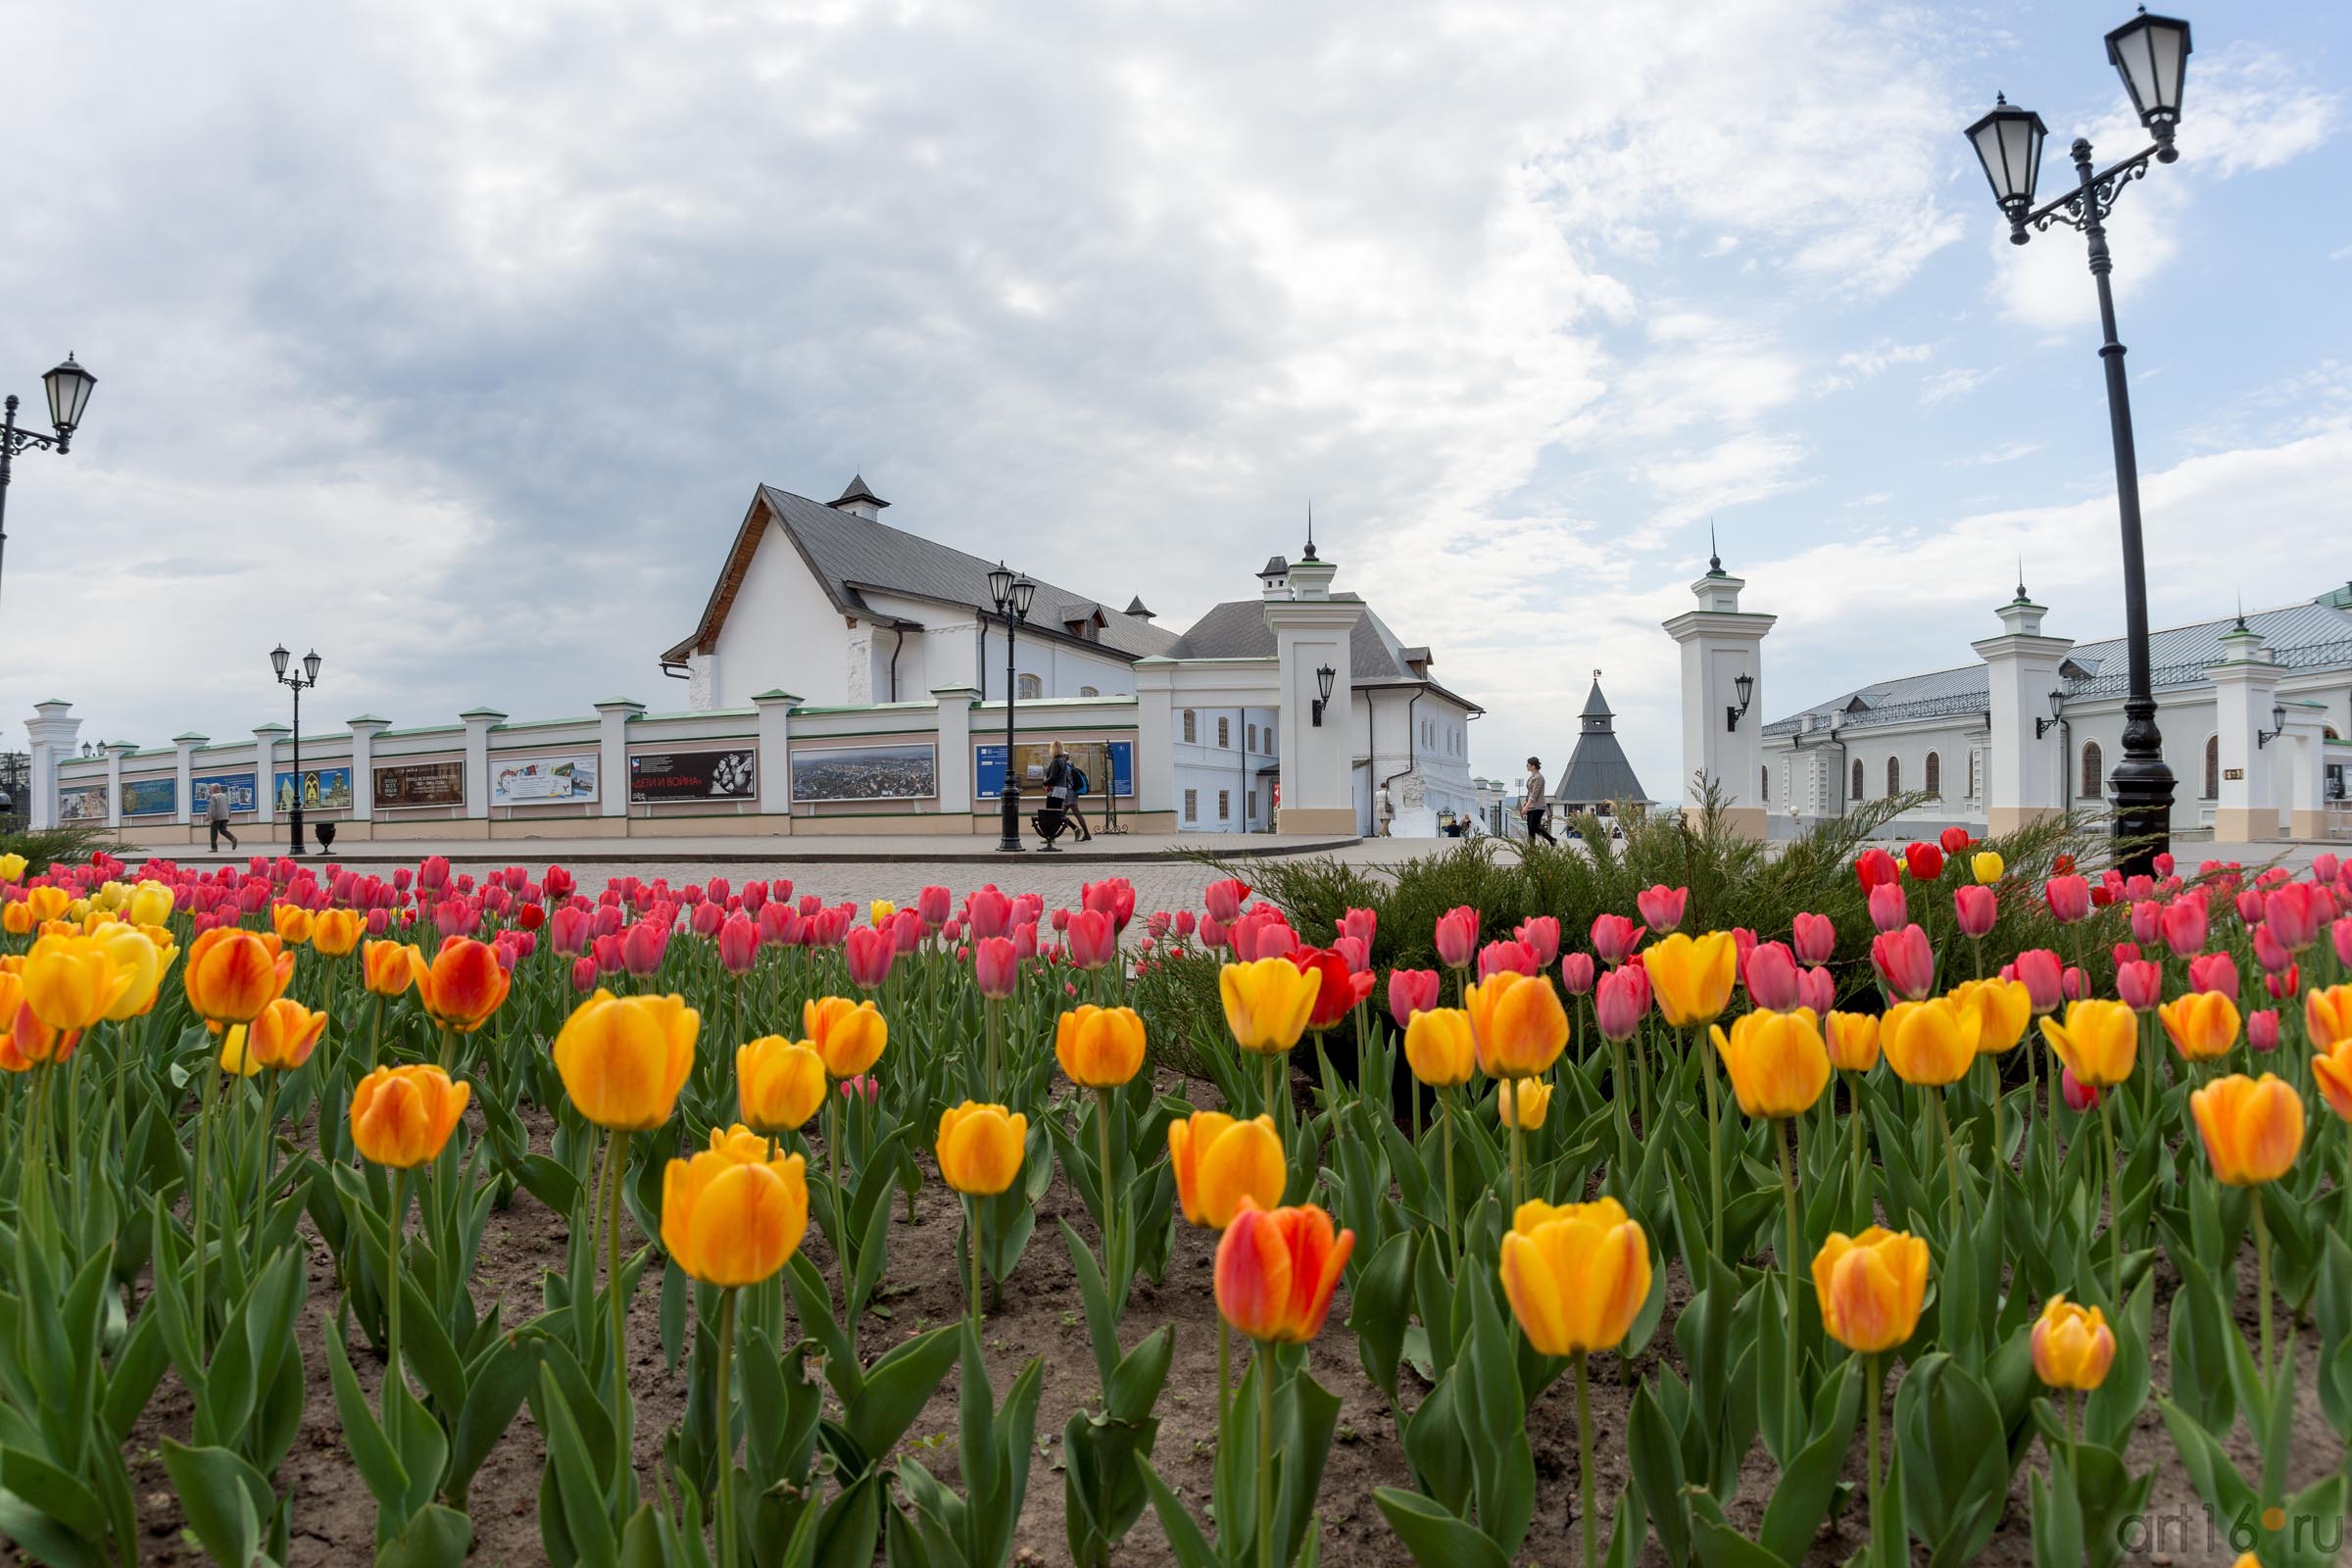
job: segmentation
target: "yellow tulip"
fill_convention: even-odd
[[[273,930],[283,944],[290,947],[305,945],[310,941],[314,924],[312,912],[300,906],[280,903],[271,906],[271,917]]]
[[[1003,1105],[967,1102],[944,1111],[934,1145],[943,1179],[954,1191],[974,1196],[993,1196],[1006,1191],[1019,1173],[1023,1159],[1028,1121],[1022,1112],[1008,1112]]]
[[[885,900],[873,900],[869,906],[869,919],[873,926],[880,927],[890,920],[895,913],[895,904]]]
[[[138,882],[127,902],[127,914],[132,924],[160,926],[167,922],[174,908],[175,898],[171,886],[158,880],[149,879]]]
[[[97,893],[90,900],[98,907],[110,910],[120,908],[128,898],[128,891],[118,881],[110,879],[102,884]]]
[[[20,937],[27,935],[33,930],[36,923],[32,907],[28,900],[15,900],[0,905],[0,931],[8,935]]]
[[[2258,1081],[2238,1074],[2221,1078],[2190,1094],[2190,1107],[2216,1178],[2228,1186],[2248,1187],[2275,1181],[2291,1168],[2301,1147],[2305,1128],[2304,1104],[2294,1090],[2275,1075],[2265,1073]]]
[[[24,1003],[47,1027],[65,1034],[81,1031],[107,1016],[140,979],[139,970],[118,969],[105,938],[48,935],[36,940],[23,966]]]
[[[1833,1010],[1826,1020],[1826,1044],[1833,1065],[1839,1070],[1866,1073],[1877,1064],[1881,1052],[1880,1018],[1876,1015],[1851,1013]]]
[[[870,1001],[854,1001],[839,996],[806,1000],[803,1008],[804,1035],[824,1059],[828,1074],[835,1079],[848,1079],[865,1074],[880,1057],[887,1045],[887,1021]]]
[[[1526,1131],[1539,1130],[1544,1125],[1553,1094],[1553,1085],[1547,1080],[1523,1078],[1505,1081],[1497,1090],[1495,1098],[1496,1114],[1501,1127]]]
[[[24,855],[11,852],[6,854],[0,854],[0,882],[21,883],[26,871],[28,862]]]
[[[1287,1159],[1270,1115],[1240,1122],[1223,1112],[1201,1111],[1169,1123],[1167,1137],[1181,1208],[1190,1224],[1223,1230],[1246,1199],[1268,1210],[1280,1206],[1288,1177]]]
[[[1101,1089],[1115,1088],[1128,1083],[1142,1067],[1146,1054],[1146,1030],[1140,1015],[1132,1007],[1105,1008],[1084,1004],[1077,1008],[1060,1014],[1056,1024],[1055,1056],[1070,1081],[1082,1087]]]
[[[2305,1000],[2305,1018],[2308,1036],[2315,1049],[2325,1049],[2338,1041],[2352,1037],[2352,985],[2339,985],[2308,991]]]
[[[2105,1379],[2116,1352],[2116,1342],[2099,1306],[2086,1308],[2067,1300],[2063,1294],[2052,1297],[2031,1333],[2032,1357],[2037,1375],[2047,1387],[2087,1392],[2096,1390]]]
[[[797,1250],[808,1228],[808,1199],[803,1155],[794,1152],[772,1159],[739,1159],[730,1150],[698,1152],[691,1159],[671,1159],[665,1167],[661,1223],[662,1247],[688,1276],[712,1287],[736,1287],[762,1282],[776,1274]]]
[[[430,1162],[440,1154],[469,1099],[469,1084],[452,1081],[439,1067],[428,1065],[379,1067],[363,1079],[355,1091],[350,1119],[353,1140],[361,1155],[374,1164],[409,1170]]]
[[[1997,979],[1962,981],[1949,993],[1953,1002],[1978,1013],[1980,1027],[1978,1049],[1980,1055],[2007,1052],[2019,1044],[2033,1015],[2031,989],[2021,981]]]
[[[2000,880],[2005,868],[2003,858],[1998,853],[1990,851],[1980,851],[1972,856],[1971,864],[1972,873],[1978,885],[1990,885]]]
[[[2185,1061],[2200,1062],[2214,1060],[2226,1055],[2236,1041],[2242,1019],[2236,1004],[2228,995],[2217,992],[2189,993],[2157,1007],[2158,1016],[2169,1038]]]
[[[1558,994],[1547,978],[1503,970],[1469,988],[1465,999],[1479,1066],[1489,1077],[1516,1079],[1539,1075],[1550,1069],[1569,1042],[1570,1025]]]
[[[1660,1011],[1671,1027],[1691,1028],[1714,1021],[1728,1006],[1738,972],[1738,947],[1730,932],[1710,932],[1698,938],[1677,930],[1642,954]]]
[[[1226,963],[1220,971],[1220,994],[1229,1030],[1239,1048],[1262,1055],[1286,1055],[1300,1038],[1313,1009],[1322,977],[1315,969],[1302,970],[1284,957],[1269,957],[1247,963]]]
[[[1501,1247],[1499,1271],[1506,1298],[1530,1344],[1542,1354],[1557,1356],[1611,1349],[1621,1344],[1648,1295],[1653,1272],[1645,1235],[1612,1197],[1598,1201],[1555,1206],[1538,1200],[1522,1204]]]
[[[1924,1086],[1949,1085],[1965,1075],[1979,1053],[1983,1013],[1947,997],[1920,1003],[1901,1002],[1888,1008],[1882,1020],[1880,1038],[1886,1060],[1895,1073],[1906,1082]]]
[[[1743,1114],[1756,1119],[1788,1118],[1807,1110],[1818,1101],[1833,1068],[1813,1010],[1801,1007],[1789,1012],[1756,1010],[1739,1016],[1728,1034],[1719,1024],[1710,1028],[1714,1046],[1721,1056]]]
[[[2352,1038],[2346,1038],[2315,1053],[2311,1062],[2316,1082],[2330,1108],[2341,1119],[2352,1122]]]
[[[575,1008],[562,1028],[553,1047],[554,1059],[569,1099],[589,1121],[614,1131],[639,1131],[665,1123],[694,1061],[700,1015],[675,995],[617,998],[601,989]]]
[[[2087,998],[2068,1004],[2063,1026],[2050,1016],[2041,1017],[2039,1026],[2046,1042],[2079,1083],[2102,1089],[2127,1081],[2138,1051],[2136,1015],[2121,1002]]]
[[[366,930],[366,918],[358,910],[335,907],[319,911],[313,920],[312,943],[318,952],[326,956],[337,957],[348,956],[358,945]]]
[[[420,950],[415,945],[386,940],[368,940],[364,947],[362,963],[363,981],[368,991],[380,997],[395,998],[405,993],[412,982],[415,966],[421,961]]]
[[[119,924],[99,938],[120,974],[128,978],[105,1016],[117,1022],[144,1014],[153,1007],[164,973],[177,949],[161,949],[148,933],[156,932],[169,944],[170,934],[161,927],[141,927]]]
[[[737,1058],[739,1108],[746,1122],[760,1132],[779,1132],[801,1127],[823,1105],[828,1090],[828,1077],[823,1057],[811,1045],[790,1042],[779,1036],[766,1036],[739,1048]]]
[[[1929,1266],[1929,1251],[1925,1240],[1873,1225],[1857,1237],[1834,1232],[1813,1261],[1812,1272],[1827,1333],[1857,1354],[1891,1349],[1908,1340],[1916,1328],[1923,1303]]]
[[[1468,1081],[1476,1066],[1476,1051],[1470,1013],[1457,1007],[1413,1012],[1405,1031],[1404,1050],[1409,1068],[1420,1083],[1437,1088],[1456,1086]]]
[[[28,906],[33,924],[38,925],[62,918],[68,911],[73,901],[71,895],[64,889],[51,885],[27,889],[24,901]]]

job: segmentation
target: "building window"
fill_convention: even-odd
[[[1217,817],[1220,822],[1230,820],[1230,790],[1220,789],[1218,795]]]
[[[1924,769],[1924,789],[1928,795],[1940,799],[1940,762],[1939,754],[1931,751],[1925,759]]]
[[[1098,698],[1100,694],[1099,689],[1091,685],[1085,685],[1080,688],[1079,693],[1080,698]]]
[[[1899,758],[1889,757],[1886,763],[1886,797],[1892,799],[1901,793],[1901,779]]]
[[[1969,799],[1976,799],[1980,793],[1979,772],[1980,754],[1973,749],[1968,755],[1967,769],[1967,795]]]
[[[1197,789],[1187,789],[1184,793],[1183,805],[1184,820],[1189,823],[1197,823],[1199,819],[1199,802]]]
[[[1198,736],[1198,722],[1195,710],[1187,710],[1182,712],[1181,725],[1182,741],[1187,744],[1197,744]]]
[[[1253,722],[1247,726],[1246,734],[1247,738],[1247,748],[1249,752],[1255,753],[1258,749],[1258,732],[1257,727]]]
[[[2218,744],[2218,735],[2207,738],[2204,754],[2203,799],[2218,799],[2218,785],[2220,781],[2220,767]]]
[[[1865,797],[1865,769],[1861,760],[1855,759],[1851,765],[1850,788],[1850,800],[1859,804]]]
[[[1043,697],[1042,682],[1039,676],[1024,672],[1017,677],[1016,686],[1017,695],[1020,700],[1039,700]]]
[[[1759,805],[1768,805],[1770,798],[1770,772],[1768,764],[1760,769],[1759,790]]]
[[[2082,800],[2095,801],[2103,798],[2103,758],[2101,749],[2096,742],[2085,742],[2081,750],[2080,768],[2080,795]]]
[[[1221,716],[1216,721],[1217,747],[1223,749],[1230,749],[1230,720]]]

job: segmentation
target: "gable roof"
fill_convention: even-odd
[[[1271,659],[1277,657],[1277,640],[1264,618],[1265,600],[1251,599],[1217,604],[1167,651],[1174,659]],[[1425,686],[1476,713],[1484,709],[1412,669],[1409,659],[1429,660],[1426,648],[1404,645],[1368,605],[1351,631],[1349,653],[1351,684],[1358,687],[1391,686]]]
[[[712,647],[771,517],[791,542],[837,611],[847,615],[886,618],[866,603],[862,591],[896,594],[995,613],[987,579],[997,564],[899,528],[763,484],[758,488],[695,631],[663,654],[664,662],[676,662]],[[1066,622],[1091,619],[1100,610],[1098,599],[1037,578],[1037,587],[1024,632],[1067,640]],[[1177,635],[1134,615],[1105,616],[1098,638],[1082,641],[1127,661],[1169,652]],[[862,481],[853,480],[852,495],[863,488]]]
[[[1640,802],[1647,799],[1613,730],[1613,714],[1595,677],[1581,713],[1580,733],[1559,785],[1550,792],[1551,800],[1565,806],[1594,806],[1616,802]]]

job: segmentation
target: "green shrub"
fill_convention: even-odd
[[[27,862],[26,876],[37,875],[56,862],[85,862],[92,855],[103,852],[120,857],[122,853],[110,828],[98,823],[71,823],[48,829],[0,834],[0,855],[21,854]]]

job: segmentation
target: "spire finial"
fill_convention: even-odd
[[[2245,632],[2250,630],[2247,624],[2243,609],[2242,589],[2236,595],[2236,616],[2233,630],[2240,632]]]
[[[2021,604],[2029,602],[2029,597],[2024,576],[2022,551],[2018,557],[2018,579],[2016,601]]]
[[[1717,542],[1715,520],[1710,516],[1709,522],[1710,540],[1710,575],[1723,575],[1723,568]]]
[[[1318,559],[1312,533],[1312,503],[1310,498],[1307,503],[1306,541],[1303,551],[1303,560],[1314,561]]]

